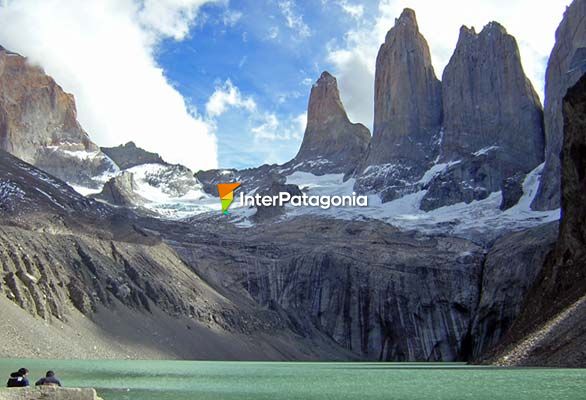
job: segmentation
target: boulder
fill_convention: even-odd
[[[102,400],[97,395],[95,389],[89,388],[67,388],[52,386],[37,386],[39,387],[19,388],[12,388],[0,389],[0,400]]]

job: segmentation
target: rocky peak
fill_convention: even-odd
[[[449,160],[459,159],[491,146],[496,146],[503,159],[526,172],[533,169],[541,162],[543,157],[544,139],[541,103],[529,80],[524,73],[516,40],[498,22],[490,22],[478,35],[473,28],[462,27],[455,51],[443,74],[442,83],[443,87],[444,133],[442,145],[442,158]]]
[[[423,166],[433,160],[433,139],[440,129],[442,115],[441,98],[441,85],[434,72],[428,45],[418,28],[415,12],[410,9],[405,9],[399,18],[395,20],[395,25],[386,35],[385,43],[381,46],[376,61],[374,127],[373,137],[363,169],[371,165],[403,162]]]
[[[101,150],[107,155],[122,169],[126,169],[145,164],[160,164],[167,165],[167,163],[161,158],[159,154],[147,151],[137,146],[134,142],[131,141],[125,144],[115,147],[102,147]]]
[[[300,168],[304,168],[316,173],[348,173],[353,172],[357,164],[363,157],[370,139],[370,131],[363,125],[350,122],[342,103],[337,84],[336,78],[326,71],[322,73],[320,77],[312,87],[308,107],[308,120],[301,147],[297,155],[290,163],[294,166],[301,164]]]
[[[539,190],[531,207],[538,210],[554,209],[560,207],[560,180],[561,172],[560,153],[562,149],[563,135],[563,126],[562,103],[567,90],[575,84],[586,71],[586,0],[574,0],[566,10],[563,19],[556,32],[556,41],[549,60],[546,73],[545,98],[545,132],[546,136],[545,165]]]
[[[341,101],[336,78],[326,71],[324,71],[316,83],[312,86],[308,108],[308,119],[307,128],[319,128],[325,122],[332,119],[339,119],[348,121],[348,117]]]
[[[74,98],[71,94],[65,93],[59,85],[40,68],[29,64],[26,58],[1,48],[0,53],[0,148],[70,183],[81,186],[96,187],[95,177],[113,170],[115,166],[102,154],[97,145],[92,142],[77,120],[77,112]]]
[[[543,112],[539,99],[530,82],[524,73],[516,40],[508,34],[503,26],[491,21],[478,35],[473,28],[462,27],[455,51],[444,71],[442,82],[443,112],[443,134],[440,147],[441,161],[452,165],[432,180],[420,208],[427,210],[461,202],[469,202],[486,198],[490,193],[499,191],[506,180],[520,174],[525,175],[542,163],[544,147]],[[522,177],[517,177],[517,181],[522,181]]]
[[[414,34],[418,33],[419,29],[416,17],[415,11],[409,8],[405,8],[399,17],[395,19],[395,28],[400,29],[410,30]],[[388,43],[389,39],[392,34],[390,30],[385,37],[385,42]]]

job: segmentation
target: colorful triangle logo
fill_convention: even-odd
[[[233,194],[234,190],[238,188],[241,184],[238,182],[233,183],[225,183],[217,184],[218,191],[221,202],[222,210],[222,214],[228,215],[228,207],[232,204],[234,196]]]

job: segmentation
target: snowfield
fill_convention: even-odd
[[[377,194],[368,195],[368,207],[335,207],[325,210],[318,207],[293,207],[287,204],[284,220],[302,215],[314,215],[347,220],[381,220],[399,228],[407,230],[415,230],[427,233],[438,233],[467,236],[468,237],[489,232],[496,235],[500,232],[527,228],[558,220],[560,216],[560,209],[542,212],[530,210],[530,205],[537,191],[543,164],[527,175],[523,185],[523,196],[517,205],[506,211],[499,210],[502,198],[501,192],[493,193],[486,199],[469,203],[461,203],[426,212],[419,209],[420,203],[427,190],[423,190],[383,204]],[[128,169],[133,173],[137,188],[136,193],[149,201],[144,207],[159,214],[162,218],[181,219],[208,213],[213,216],[221,210],[220,200],[204,192],[201,184],[189,173],[183,170],[160,164],[147,164]],[[343,180],[343,174],[329,174],[318,176],[310,173],[297,171],[287,177],[287,183],[298,185],[303,192],[310,196],[324,196],[331,195],[344,196],[352,195],[355,179]],[[253,217],[256,210],[240,205],[238,191],[230,211],[231,215],[228,220],[240,227],[254,226]],[[437,164],[424,174],[418,184],[425,185],[435,176],[459,161],[449,163]],[[86,194],[87,190],[75,187],[78,192]],[[483,151],[492,151],[494,148],[488,148]]]
[[[333,207],[327,210],[311,207],[286,207],[285,219],[308,214],[348,220],[364,220],[375,219],[384,221],[399,228],[430,233],[439,233],[459,235],[468,237],[489,232],[496,234],[500,232],[527,228],[558,220],[560,216],[560,209],[542,212],[531,210],[530,205],[537,191],[540,177],[543,168],[543,164],[527,175],[523,185],[523,196],[517,205],[505,211],[499,209],[502,199],[501,192],[493,193],[486,199],[469,203],[461,203],[426,212],[419,209],[420,202],[426,193],[426,189],[383,204],[377,195],[368,195],[369,207]],[[295,172],[287,178],[287,184],[297,184],[300,189],[309,195],[352,195],[355,179],[350,179],[344,182],[342,174],[335,174],[319,176],[303,172]],[[239,226],[248,226],[252,224],[250,220],[251,210],[239,207],[237,196],[232,207],[233,221]],[[421,181],[427,181],[447,167],[449,164],[438,164],[425,174]]]

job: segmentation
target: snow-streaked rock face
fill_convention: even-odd
[[[574,0],[571,5],[567,8],[562,21],[556,32],[556,42],[549,59],[546,75],[545,98],[545,104],[546,162],[543,179],[537,196],[532,206],[537,210],[555,209],[560,207],[560,179],[561,173],[560,154],[562,150],[563,130],[562,102],[567,90],[577,82],[586,71],[586,0]]]
[[[314,172],[333,173],[352,173],[364,155],[370,140],[370,132],[364,125],[351,123],[342,104],[337,84],[336,78],[324,71],[312,88],[308,106],[308,114],[307,125],[299,152],[293,160],[287,164],[298,170],[306,170]]]
[[[117,168],[90,139],[87,134],[78,123],[74,97],[64,92],[54,80],[37,67],[30,65],[24,57],[0,48],[0,148],[72,184],[93,188],[100,186],[108,175],[114,174]]]
[[[486,199],[491,193],[500,191],[505,180],[519,173],[526,174],[543,162],[544,143],[543,114],[539,99],[530,82],[524,74],[516,41],[502,26],[492,21],[478,34],[472,29],[462,27],[456,49],[444,71],[442,82],[443,104],[443,135],[440,147],[440,162],[460,161],[457,165],[446,170],[430,183],[428,192],[422,201],[422,209],[427,210],[458,203]]]

